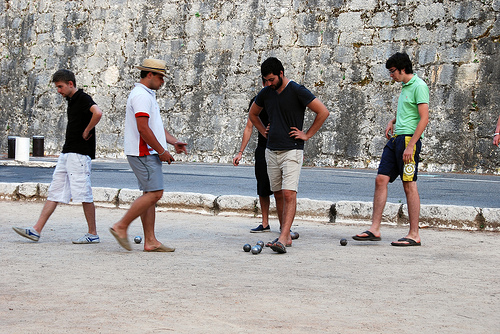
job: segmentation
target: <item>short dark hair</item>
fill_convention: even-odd
[[[412,64],[408,54],[404,53],[400,53],[398,52],[391,56],[386,62],[386,68],[389,69],[393,67],[394,67],[398,70],[402,70],[404,69],[406,74],[412,74],[413,72],[412,68]]]
[[[53,83],[58,82],[63,82],[68,83],[71,81],[76,88],[76,81],[75,74],[72,72],[66,69],[60,69],[54,73],[52,77],[52,81]]]
[[[273,57],[269,57],[262,63],[261,67],[261,71],[262,77],[264,77],[272,73],[272,74],[277,75],[279,76],[281,71],[282,72],[284,73],[284,68],[281,62],[277,58]]]
[[[151,71],[141,70],[140,73],[141,80],[142,78],[146,78],[148,74],[148,73],[152,73],[154,75],[161,75],[161,74]]]

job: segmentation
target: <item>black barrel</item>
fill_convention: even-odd
[[[44,155],[44,136],[33,136],[33,149],[32,156],[35,157],[43,157]]]
[[[15,154],[16,140],[17,136],[8,136],[8,158],[11,159],[15,159]]]

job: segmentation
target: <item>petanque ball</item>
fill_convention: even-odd
[[[243,250],[246,252],[249,252],[251,249],[252,248],[250,244],[246,244],[243,246]]]
[[[264,242],[263,241],[259,241],[255,244],[258,245],[262,248],[264,247]]]
[[[340,240],[340,244],[343,246],[346,246],[347,244],[347,240],[344,238]]]
[[[262,248],[260,246],[256,245],[257,246],[253,246],[251,249],[252,254],[259,254],[261,252]]]
[[[140,244],[142,240],[142,237],[141,236],[137,236],[134,238],[134,242],[137,244]]]

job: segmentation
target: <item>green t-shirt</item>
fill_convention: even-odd
[[[418,104],[424,103],[429,104],[429,91],[428,87],[424,81],[414,74],[408,83],[403,83],[401,93],[398,100],[398,104],[395,128],[395,134],[401,135],[406,134],[412,135],[415,131],[419,121],[420,121],[420,116],[418,110]]]

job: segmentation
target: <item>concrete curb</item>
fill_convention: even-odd
[[[208,194],[172,192],[165,192],[158,204],[159,210],[170,210],[215,215],[241,215],[257,217],[261,214],[258,198],[249,196],[227,195],[216,196]],[[500,231],[500,209],[492,208],[480,208],[468,206],[434,205],[421,205],[420,227],[446,228],[468,230]],[[305,198],[298,198],[297,205],[296,219],[312,220],[333,223],[349,220],[368,224],[371,218],[372,202],[340,201],[336,203],[328,201],[313,200]],[[30,201],[43,200],[47,198],[49,184],[43,183],[0,183],[0,200],[25,200]],[[115,208],[127,208],[142,192],[138,190],[94,187],[93,193],[96,206]],[[406,204],[387,203],[384,211],[383,224],[403,226],[408,224],[408,213]],[[276,209],[273,201],[270,209],[271,214],[276,217]]]

